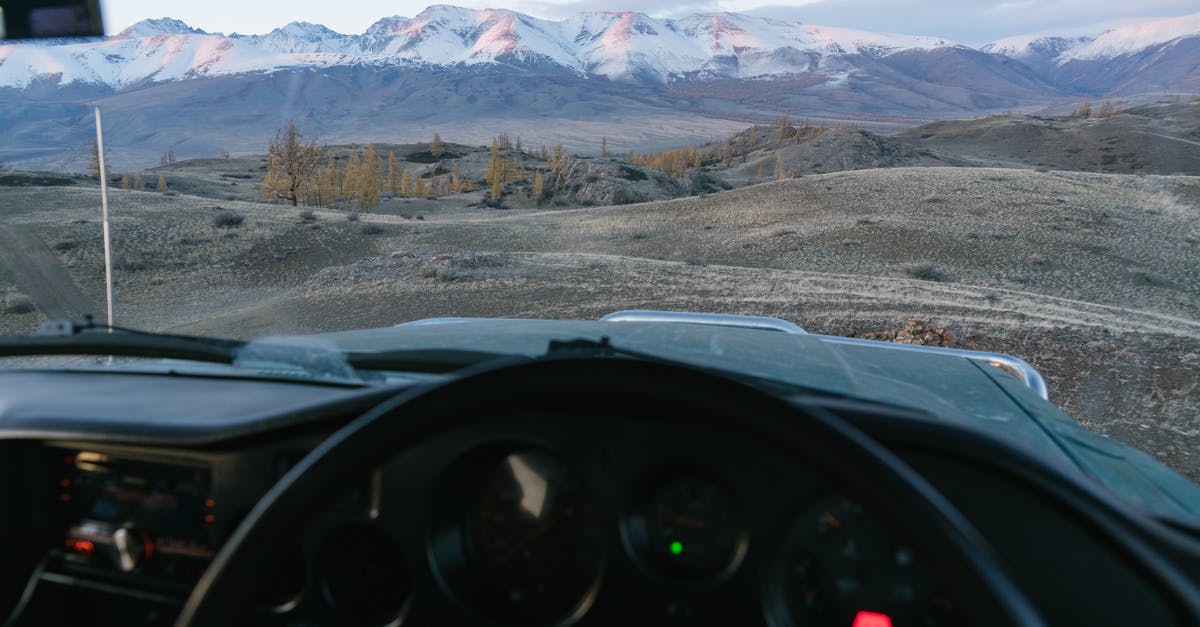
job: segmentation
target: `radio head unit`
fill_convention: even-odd
[[[70,562],[126,573],[151,573],[172,578],[191,578],[198,576],[215,552],[216,544],[213,533],[214,511],[211,469],[202,464],[170,463],[120,457],[94,451],[67,451],[63,458],[63,470],[59,483],[58,497],[62,516],[64,547]]]

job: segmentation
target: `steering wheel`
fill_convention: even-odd
[[[660,419],[698,421],[748,435],[806,462],[862,501],[920,553],[933,573],[939,574],[946,591],[955,597],[967,623],[986,626],[1042,625],[1040,617],[1006,574],[982,536],[925,480],[886,449],[840,419],[820,408],[788,403],[754,387],[689,367],[620,358],[553,358],[486,369],[445,382],[404,392],[362,415],[331,435],[279,480],[242,521],[195,586],[175,627],[225,626],[247,619],[256,597],[294,540],[298,521],[311,520],[323,507],[322,495],[331,495],[343,478],[372,467],[441,433],[512,410],[568,412],[615,406],[614,398],[629,406],[669,408]]]

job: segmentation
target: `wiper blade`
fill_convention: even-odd
[[[545,356],[622,357],[665,363],[677,363],[672,360],[651,354],[614,346],[608,336],[602,336],[598,341],[584,338],[571,340],[550,340]]]
[[[345,360],[353,367],[366,370],[400,371],[445,374],[484,364],[494,365],[501,361],[530,361],[543,358],[569,356],[596,357],[624,357],[663,362],[668,361],[655,356],[612,346],[608,337],[603,337],[598,341],[587,339],[563,340],[551,340],[545,353],[533,356],[511,353],[442,348],[386,350],[382,351],[357,351],[345,353]]]
[[[64,355],[83,355],[175,359],[213,363],[233,364],[247,343],[239,340],[204,338],[179,335],[160,334],[98,324],[89,317],[81,320],[65,320],[47,321],[33,336],[0,337],[0,357]]]
[[[86,319],[47,321],[34,335],[26,337],[0,337],[0,358],[59,355],[83,355],[177,360],[221,364],[259,372],[286,373],[293,370],[310,377],[360,382],[364,381],[363,377],[344,361],[340,352],[323,347],[260,341],[250,342],[237,340],[156,333],[95,323],[91,318]]]

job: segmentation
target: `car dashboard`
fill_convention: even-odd
[[[295,520],[293,546],[261,592],[249,624],[425,625],[432,624],[600,625],[605,624],[837,625],[961,625],[960,607],[921,555],[827,474],[717,426],[606,413],[601,407],[564,413],[516,410],[443,434],[344,481],[313,520]],[[69,624],[170,625],[213,556],[266,491],[334,430],[401,389],[358,388],[210,377],[57,372],[4,374],[8,390],[0,463],[7,480],[0,487],[0,615],[14,607],[11,625]],[[884,444],[938,488],[982,533],[1048,624],[1194,625],[1200,541],[1194,536],[1135,513],[1060,468],[1038,464],[1015,445],[940,423],[920,414],[837,399],[816,401]]]

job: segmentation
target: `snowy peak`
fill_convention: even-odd
[[[1073,60],[1088,60],[1109,59],[1138,52],[1151,47],[1169,43],[1182,38],[1200,36],[1200,12],[1179,17],[1152,21],[1110,30],[1102,34],[1090,43],[1070,51],[1062,56],[1058,62],[1062,63]]]
[[[320,52],[343,53],[354,44],[354,37],[338,33],[324,26],[305,22],[292,22],[265,35],[240,37],[265,50],[280,53],[315,53]]]
[[[1034,35],[1024,35],[1002,39],[988,44],[980,48],[983,52],[1002,55],[1015,59],[1027,62],[1046,62],[1055,60],[1064,54],[1091,42],[1093,38],[1084,36],[1078,37],[1069,37]]]
[[[140,21],[122,31],[115,36],[117,38],[134,39],[155,37],[164,35],[197,34],[204,35],[204,31],[190,27],[185,23],[176,19],[164,17],[156,19],[148,19]]]

